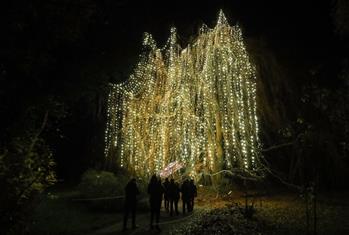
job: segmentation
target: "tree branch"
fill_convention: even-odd
[[[30,153],[33,149],[40,135],[44,129],[47,123],[48,115],[48,111],[46,111],[44,117],[43,121],[40,128],[36,134],[35,135],[31,143],[31,144],[28,149],[28,153]]]
[[[275,145],[265,149],[262,149],[261,152],[266,152],[277,149],[293,145],[295,142],[294,140],[293,142],[283,143],[284,144]]]

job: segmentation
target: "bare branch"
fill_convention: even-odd
[[[294,140],[293,142],[283,143],[284,144],[275,145],[265,149],[262,149],[261,152],[266,152],[281,148],[293,145],[295,142]]]
[[[36,134],[35,135],[31,143],[31,144],[28,149],[28,153],[30,153],[33,149],[40,135],[44,129],[47,123],[48,117],[48,111],[46,111],[44,117],[43,121],[40,128]]]

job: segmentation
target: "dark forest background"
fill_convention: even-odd
[[[0,72],[0,172],[2,193],[1,200],[7,204],[7,211],[16,209],[23,195],[42,189],[58,180],[75,182],[86,169],[104,165],[104,137],[106,102],[108,84],[126,80],[138,59],[141,49],[142,33],[151,32],[159,45],[165,43],[171,26],[177,27],[180,43],[183,47],[194,39],[201,24],[206,23],[210,28],[215,25],[219,9],[223,9],[230,23],[239,24],[242,28],[248,50],[258,69],[258,99],[263,147],[263,153],[274,174],[290,183],[302,185],[315,180],[322,190],[346,189],[349,169],[349,62],[348,57],[349,35],[349,2],[345,0],[321,1],[280,1],[276,3],[261,1],[221,1],[211,4],[177,1],[170,3],[150,1],[122,0],[55,0],[39,1],[12,0],[1,3]]]

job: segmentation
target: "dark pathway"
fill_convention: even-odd
[[[168,213],[163,210],[161,212],[160,218],[160,222],[159,227],[160,225],[161,231],[154,230],[149,230],[149,221],[150,213],[142,213],[137,215],[136,222],[139,227],[136,229],[129,229],[126,231],[122,231],[122,227],[123,221],[116,221],[116,223],[107,227],[97,230],[89,235],[119,235],[117,234],[124,235],[137,235],[146,234],[144,235],[151,234],[169,234],[172,228],[179,225],[185,221],[186,221],[196,213],[203,209],[199,208],[195,208],[194,212],[188,213],[184,216],[181,214],[177,216],[173,216],[171,217]]]

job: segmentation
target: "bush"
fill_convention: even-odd
[[[83,199],[92,199],[84,201],[90,208],[95,210],[112,212],[118,211],[122,211],[123,207],[124,197],[124,189],[130,178],[129,176],[125,175],[116,175],[112,172],[92,170],[88,170],[83,174],[81,182],[78,187],[79,192],[80,192]],[[140,183],[139,188],[141,192],[138,208],[141,210],[148,209],[147,201],[145,197],[144,188]]]
[[[53,170],[54,162],[49,148],[44,139],[39,136],[40,132],[29,131],[21,136],[12,138],[6,146],[0,146],[0,187],[2,191],[0,195],[0,212],[1,216],[0,223],[2,234],[22,234],[26,229],[29,215],[31,214],[36,205],[36,197],[48,187],[54,184],[56,180],[55,174]]]
[[[83,175],[80,183],[78,187],[79,191],[87,198],[94,198],[114,196],[123,194],[123,189],[127,181],[126,177],[120,176],[116,177],[112,172],[102,171],[91,170],[87,170]]]
[[[78,186],[78,191],[80,192],[83,199],[92,199],[90,200],[85,200],[88,206],[93,209],[106,211],[113,210],[121,210],[123,202],[124,187],[127,181],[126,177],[121,176],[117,177],[111,172],[91,170],[87,170],[82,176],[81,182]],[[107,199],[113,197],[121,197],[114,199]]]

